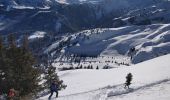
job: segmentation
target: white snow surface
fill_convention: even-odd
[[[67,88],[66,89],[59,92],[59,98],[56,99],[59,100],[169,100],[170,98],[170,64],[169,60],[170,58],[170,54],[169,54],[151,60],[127,67],[116,68],[112,69],[105,70],[99,69],[101,70],[77,70],[58,72],[60,78],[64,80],[64,82],[67,86]],[[126,75],[130,72],[133,74],[132,86],[131,84],[130,89],[124,89],[124,84]],[[49,95],[36,99],[38,100],[47,100]],[[54,96],[51,100],[55,100]]]
[[[28,37],[29,40],[40,38],[43,38],[46,33],[46,32],[41,31],[37,31],[33,33],[31,33],[33,34]]]

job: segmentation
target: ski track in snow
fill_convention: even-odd
[[[165,83],[170,82],[170,79],[165,79],[163,80],[152,83],[142,86],[141,86],[134,88],[133,87],[128,89],[124,89],[124,84],[120,84],[111,86],[108,86],[94,90],[92,90],[84,92],[77,93],[68,95],[61,96],[60,95],[57,99],[58,100],[74,100],[78,97],[81,96],[85,96],[87,95],[89,97],[88,100],[107,100],[117,96],[119,96],[132,93],[136,92],[140,90],[143,90],[154,87],[155,86],[160,85]],[[50,100],[57,100],[55,99],[57,98],[53,98]],[[45,100],[43,99],[37,99],[40,100]]]
[[[111,96],[104,100],[169,100],[170,97],[169,92],[170,80],[168,79],[164,79],[166,80],[159,81],[158,83],[154,83],[146,85],[147,86],[140,87],[134,90],[133,90],[130,92],[115,96]]]

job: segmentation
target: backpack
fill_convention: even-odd
[[[50,87],[51,91],[57,91],[58,89],[58,85],[54,83],[52,83]]]

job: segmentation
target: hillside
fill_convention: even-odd
[[[169,39],[170,31],[169,33],[170,25],[168,24],[152,24],[154,25],[140,26],[129,26],[117,28],[97,29],[81,31],[73,35],[64,36],[60,41],[56,41],[45,50],[44,53],[51,53],[54,58],[57,59],[63,60],[68,57],[71,57],[72,53],[74,55],[85,57],[92,56],[96,57],[105,56],[110,56],[115,57],[120,55],[132,57],[132,63],[137,63],[154,58],[158,56],[170,53],[170,37]],[[132,53],[131,48],[135,48],[135,49]]]
[[[63,2],[71,2],[69,3],[62,3],[52,0],[42,0],[41,2],[37,0],[33,1],[25,0],[12,0],[8,1],[6,0],[2,0],[0,3],[0,34],[7,35],[10,33],[14,33],[19,41],[21,40],[24,34],[26,34],[31,37],[33,35],[38,32],[45,34],[39,38],[35,38],[30,40],[31,48],[33,52],[41,58],[49,52],[53,56],[54,60],[59,58],[63,55],[60,51],[62,50],[65,51],[63,58],[65,54],[69,56],[72,54],[74,55],[93,56],[105,56],[109,55],[114,54],[113,56],[120,54],[124,56],[127,56],[129,50],[135,46],[138,50],[133,57],[133,63],[136,63],[150,59],[164,54],[169,53],[169,40],[166,34],[170,34],[165,32],[169,30],[170,14],[170,2],[165,0],[140,0],[131,2],[130,0],[119,1],[115,0],[106,0],[96,3],[89,3],[95,0],[87,0],[82,2],[78,0],[66,1]],[[71,36],[71,44],[64,43],[62,47],[60,43],[58,43]],[[158,40],[155,39],[161,37],[165,38],[165,40],[160,39]],[[73,36],[80,33],[82,33],[82,36]],[[95,35],[97,31],[101,31],[99,35]],[[149,33],[156,34],[152,36],[149,36]],[[60,44],[60,48],[56,47],[57,44]],[[89,36],[84,34],[88,34],[95,33]],[[90,38],[86,40],[81,40],[85,38]],[[161,48],[166,50],[157,50]],[[75,1],[78,3],[72,3]],[[152,56],[148,56],[149,53]],[[166,44],[162,43],[166,42]],[[80,39],[73,39],[78,38]]]
[[[163,56],[141,63],[131,66],[127,67],[117,68],[105,70],[78,70],[59,72],[60,77],[61,77],[68,86],[66,89],[60,92],[58,100],[78,100],[76,99],[83,100],[113,100],[111,99],[117,100],[121,98],[121,100],[129,100],[130,97],[133,100],[139,99],[140,100],[141,98],[147,100],[169,100],[170,95],[168,94],[170,93],[169,89],[170,73],[169,74],[170,69],[169,64],[170,54]],[[125,77],[127,73],[129,73],[130,71],[133,75],[133,80],[129,90],[124,90],[123,85],[125,81]],[[49,97],[47,96],[46,96],[39,99],[37,100],[45,100]]]

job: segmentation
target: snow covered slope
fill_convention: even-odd
[[[166,54],[170,52],[169,47],[169,33],[170,13],[170,1],[164,0],[58,0],[58,2],[55,0],[0,0],[0,34],[17,33],[20,35],[25,34],[25,33],[29,34],[37,32],[42,32],[52,34],[54,35],[52,36],[45,35],[44,38],[49,38],[43,42],[44,45],[39,47],[36,51],[45,53],[50,52],[54,58],[59,57],[64,57],[74,55],[88,56],[92,56],[109,55],[114,56],[118,54],[125,55],[129,55],[129,50],[134,47],[136,48],[132,61],[134,63],[138,63],[158,56]],[[102,29],[87,30],[87,29],[96,28],[98,27]],[[35,38],[35,42],[38,42],[39,38]],[[61,33],[62,34],[61,41],[59,38]],[[75,34],[69,36],[66,34]],[[113,27],[121,27],[119,28],[111,28]],[[61,4],[62,1],[65,4]],[[21,37],[23,36],[16,36]]]
[[[75,70],[62,72],[58,72],[60,76],[68,86],[65,90],[59,92],[59,96],[58,100],[114,100],[120,100],[118,99],[125,100],[137,100],[135,99],[142,100],[169,100],[170,98],[170,69],[169,64],[170,66],[169,58],[170,60],[170,54],[163,56],[132,66],[119,68],[104,70]],[[125,81],[126,74],[130,72],[133,74],[132,86],[131,84],[130,89],[126,90],[123,85]],[[39,98],[38,100],[47,100],[48,96],[44,96],[46,97]]]
[[[50,52],[51,52],[53,56],[57,55],[58,52],[55,52],[60,49],[61,51],[60,55],[66,56],[70,56],[73,54],[80,56],[112,56],[121,55],[132,56],[132,62],[134,63],[138,63],[146,60],[151,59],[164,54],[170,53],[170,33],[169,28],[170,30],[170,24],[152,24],[154,25],[134,26],[129,26],[117,28],[99,29],[87,30],[79,32],[73,35],[64,36],[60,41],[57,41],[50,46],[45,50],[45,53]],[[130,49],[135,47],[135,51],[131,52]]]

